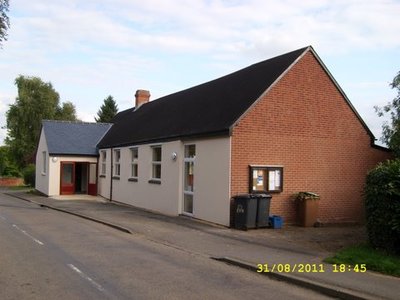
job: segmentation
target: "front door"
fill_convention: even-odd
[[[90,195],[97,196],[97,163],[90,163],[89,166],[89,173],[88,190],[88,194]]]
[[[72,162],[61,162],[61,188],[60,194],[63,195],[67,195],[74,194],[75,192],[75,183],[74,185],[75,179],[75,164]]]
[[[194,215],[194,190],[195,192],[194,183],[195,183],[194,178],[194,169],[195,163],[196,149],[195,145],[185,145],[184,169],[184,180],[183,203],[183,214]]]

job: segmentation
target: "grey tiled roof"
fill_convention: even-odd
[[[97,144],[110,128],[113,124],[97,123],[71,122],[63,121],[52,121],[44,120],[42,124],[45,135],[49,153],[51,155],[84,155],[95,156],[98,152],[96,146]]]

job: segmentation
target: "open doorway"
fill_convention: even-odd
[[[97,195],[97,163],[81,162],[61,162],[61,182],[60,193],[61,195],[76,194],[82,194]]]
[[[88,190],[88,163],[80,163],[76,162],[75,165],[75,194],[87,194]]]

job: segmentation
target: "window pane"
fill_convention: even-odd
[[[42,172],[45,173],[47,172],[47,158],[46,151],[44,151],[42,152],[43,160]]]
[[[161,179],[161,165],[159,164],[153,164],[152,173],[152,178],[159,179]]]
[[[131,156],[132,161],[134,161],[138,159],[138,148],[132,148],[131,151],[131,155],[132,157]]]
[[[186,145],[185,148],[185,158],[194,158],[196,155],[196,146],[194,145]]]
[[[120,164],[116,164],[116,175],[119,176],[120,174]]]
[[[270,191],[280,190],[281,188],[281,174],[280,170],[270,170],[268,175],[269,179],[269,184],[268,186]]]
[[[254,169],[252,173],[252,181],[253,191],[265,191],[266,189],[266,170],[258,169]]]
[[[65,184],[72,184],[73,178],[73,165],[71,164],[65,164],[63,165],[62,178],[62,183]]]
[[[193,195],[189,194],[184,194],[184,212],[188,213],[193,214]]]
[[[161,147],[153,147],[153,161],[161,162]]]
[[[115,159],[114,157],[115,161],[115,162],[119,162],[120,160],[120,150],[115,150]]]
[[[138,165],[136,164],[132,164],[131,175],[133,177],[138,177]]]
[[[89,166],[89,184],[95,184],[96,182],[96,175],[97,171],[96,169],[97,165],[93,163],[92,162]]]
[[[185,170],[184,177],[185,175],[184,182],[184,190],[193,192],[193,188],[194,180],[193,172],[194,162],[185,162]]]

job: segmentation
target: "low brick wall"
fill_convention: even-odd
[[[0,186],[6,187],[15,186],[19,186],[24,184],[24,182],[22,178],[6,177],[0,177]]]

